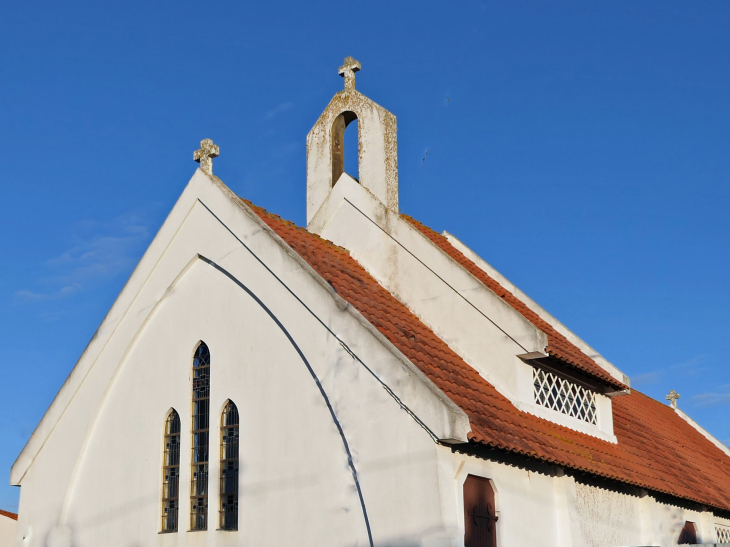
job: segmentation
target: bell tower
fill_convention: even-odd
[[[308,225],[344,172],[344,135],[347,127],[352,121],[358,120],[358,143],[359,183],[389,209],[397,213],[398,209],[397,134],[396,116],[355,90],[355,73],[361,69],[361,64],[351,57],[346,57],[338,73],[344,77],[344,89],[334,96],[307,136],[307,221]]]

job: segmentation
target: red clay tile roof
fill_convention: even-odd
[[[400,215],[475,277],[522,315],[535,326],[546,334],[548,338],[548,345],[544,350],[549,354],[557,358],[564,363],[600,380],[620,390],[628,387],[614,378],[564,336],[508,291],[456,248],[443,236],[407,215]]]
[[[462,409],[467,413],[472,429],[469,436],[471,442],[501,449],[527,457],[730,511],[730,458],[670,408],[636,391],[613,399],[614,429],[619,444],[614,444],[567,428],[520,411],[464,361],[403,305],[369,275],[344,249],[266,211],[246,202],[289,246],[305,260],[346,300],[352,305]]]
[[[6,511],[0,509],[0,515],[3,516],[7,517],[13,520],[18,520],[18,516],[17,514]]]

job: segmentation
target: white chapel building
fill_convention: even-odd
[[[630,379],[449,233],[438,233],[399,212],[396,116],[354,89],[358,62],[348,57],[339,72],[346,80],[307,136],[307,227],[299,227],[237,196],[212,172],[218,147],[207,138],[195,154],[198,168],[12,468],[9,480],[21,488],[15,547],[247,547],[288,546],[376,547],[570,547],[665,546],[730,542],[730,451],[677,408],[675,393],[667,405],[630,388]],[[345,173],[343,143],[346,126],[356,119],[359,132],[359,181]]]

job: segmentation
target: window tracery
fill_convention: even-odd
[[[224,530],[238,530],[238,496],[239,474],[239,414],[236,406],[230,399],[226,404],[221,416],[220,488],[220,528]]]
[[[180,419],[178,414],[173,408],[169,413],[165,423],[164,442],[163,469],[162,496],[162,522],[161,529],[165,532],[176,532],[178,528],[179,471],[180,459]]]
[[[208,346],[202,341],[195,352],[192,374],[192,448],[191,471],[191,509],[190,530],[207,530],[208,502],[209,441],[210,375],[210,355]]]

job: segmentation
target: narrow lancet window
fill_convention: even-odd
[[[220,528],[224,530],[238,530],[238,487],[239,465],[239,414],[236,405],[229,399],[222,413],[221,420],[220,503]]]
[[[191,515],[190,530],[207,530],[208,502],[209,439],[209,407],[210,385],[210,357],[209,350],[206,344],[201,342],[195,352],[192,375],[192,449],[191,490]]]
[[[169,413],[165,423],[162,490],[162,524],[161,528],[163,532],[176,532],[178,528],[179,473],[180,455],[180,434],[181,428],[179,414],[173,409]]]

